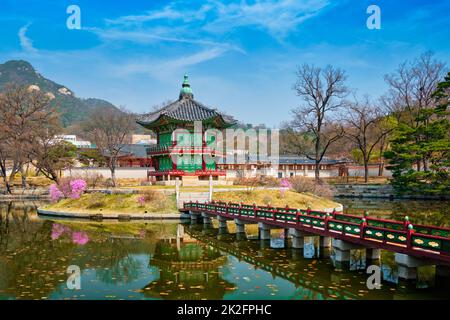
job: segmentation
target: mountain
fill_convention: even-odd
[[[37,72],[29,62],[21,60],[10,60],[0,65],[0,92],[4,89],[6,84],[11,83],[16,83],[22,85],[27,85],[46,93],[51,97],[51,106],[56,108],[60,113],[63,126],[66,127],[83,120],[87,117],[92,110],[98,107],[103,107],[116,108],[113,104],[104,100],[92,98],[85,99],[76,97],[73,91],[64,86],[47,79]]]

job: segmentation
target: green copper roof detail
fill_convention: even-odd
[[[184,76],[183,84],[182,82],[182,87],[180,91],[180,99],[186,97],[193,98],[193,95],[192,90],[189,83],[188,76],[186,73]]]

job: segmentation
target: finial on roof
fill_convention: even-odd
[[[179,97],[180,99],[185,98],[191,98],[192,100],[193,96],[192,89],[191,89],[188,78],[188,76],[185,72],[184,77],[184,79],[182,85],[182,87],[180,91],[180,95]]]

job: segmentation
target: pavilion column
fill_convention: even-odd
[[[204,157],[205,148],[206,146],[206,142],[204,141],[202,141],[202,148],[201,152],[202,151],[201,155],[202,159],[202,171],[205,171],[206,169],[206,165]]]

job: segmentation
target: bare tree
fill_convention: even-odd
[[[11,186],[15,176],[18,172],[22,172],[22,187],[26,188],[26,180],[25,176],[24,165],[31,161],[31,151],[36,145],[36,138],[40,136],[44,131],[45,124],[53,121],[56,116],[54,112],[49,106],[49,98],[38,90],[31,90],[25,86],[21,86],[10,84],[0,96],[0,172],[7,192],[11,193]],[[9,169],[9,177],[6,176]]]
[[[135,115],[134,115],[123,109],[119,110],[114,108],[101,108],[94,111],[90,116],[83,124],[83,128],[88,138],[95,143],[100,152],[108,159],[107,164],[111,172],[112,185],[116,187],[116,181],[115,172],[117,165],[117,160],[119,156],[127,137],[135,127]]]
[[[344,99],[349,91],[345,85],[346,76],[344,71],[329,65],[323,69],[305,64],[297,69],[297,81],[293,88],[300,97],[304,100],[304,104],[299,107],[292,110],[293,119],[290,124],[293,133],[297,134],[296,142],[299,152],[308,158],[315,161],[315,180],[320,181],[320,164],[329,147],[343,136],[343,131],[342,127],[339,123],[334,121],[338,111],[345,104]]]
[[[387,135],[393,131],[393,127],[386,126],[384,120],[387,115],[380,106],[372,104],[367,96],[366,96],[362,102],[357,100],[353,103],[349,103],[348,107],[348,111],[343,121],[346,124],[345,129],[345,137],[354,143],[361,153],[364,166],[364,181],[368,182],[369,171],[368,167],[371,156],[374,149]]]
[[[33,164],[39,172],[49,179],[59,184],[62,170],[71,168],[74,164],[74,161],[77,155],[77,147],[72,143],[62,140],[57,140],[56,136],[62,132],[58,122],[56,123],[49,122],[45,123],[45,131],[42,131],[39,136],[36,137],[36,144],[30,149],[30,156],[33,160]]]
[[[434,106],[435,101],[433,97],[433,93],[437,89],[437,85],[443,77],[445,73],[445,64],[433,58],[433,52],[426,52],[412,62],[407,61],[399,65],[398,69],[393,73],[385,75],[385,80],[390,88],[383,100],[386,105],[397,117],[399,121],[415,128],[420,125],[420,120],[418,116],[423,108],[430,108]],[[417,160],[416,165],[418,171],[420,171],[422,166],[427,171],[427,162],[425,158],[421,160]]]

